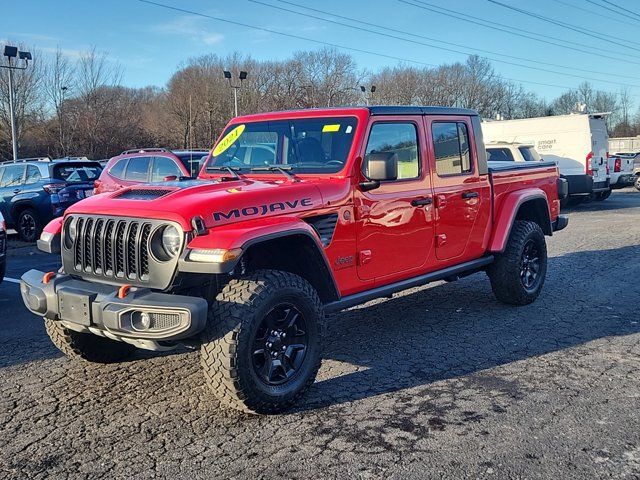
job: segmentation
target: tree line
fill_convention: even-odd
[[[275,110],[371,104],[394,105],[418,104],[462,107],[476,109],[483,117],[509,119],[572,113],[576,111],[598,112],[609,111],[608,127],[614,136],[640,135],[640,112],[634,114],[629,90],[612,93],[598,91],[586,82],[548,102],[519,84],[505,79],[498,74],[489,61],[473,55],[464,62],[445,64],[434,68],[399,65],[386,67],[373,72],[361,69],[350,55],[326,48],[318,50],[297,52],[284,61],[259,61],[238,53],[223,57],[212,54],[191,59],[177,69],[165,86],[129,88],[122,85],[122,68],[105,54],[93,49],[72,60],[59,50],[48,57],[34,52],[34,60],[26,70],[16,71],[14,76],[16,111],[20,156],[85,156],[96,159],[108,158],[126,149],[148,146],[161,146],[169,148],[209,148],[233,113],[233,96],[227,80],[222,75],[223,70],[250,72],[239,93],[239,113],[244,114]],[[11,158],[11,147],[7,69],[0,69],[0,158]],[[366,92],[360,91],[360,85],[367,85]]]

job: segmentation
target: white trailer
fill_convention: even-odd
[[[485,120],[482,124],[483,135],[486,143],[505,142],[533,145],[544,160],[557,162],[561,176],[567,180],[570,196],[585,196],[593,194],[606,198],[610,190],[608,159],[608,137],[604,117],[609,113],[596,113],[594,114],[577,114],[498,121]]]

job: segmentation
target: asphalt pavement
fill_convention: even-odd
[[[640,314],[640,192],[626,190],[613,193],[609,199],[569,209],[570,225],[549,239],[550,265],[542,296],[529,307],[510,307],[496,302],[485,274],[477,274],[447,285],[442,282],[349,310],[331,318],[319,379],[296,409],[279,416],[247,416],[220,407],[203,382],[197,352],[182,351],[163,355],[140,352],[133,361],[107,366],[71,362],[50,344],[41,321],[23,307],[16,280],[27,269],[54,270],[59,259],[12,243],[6,280],[0,287],[0,478],[159,478],[469,478],[640,478]]]

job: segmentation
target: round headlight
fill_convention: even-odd
[[[77,232],[77,227],[76,222],[74,218],[70,217],[66,222],[64,226],[64,244],[67,249],[71,249],[76,238]]]
[[[172,257],[176,256],[179,252],[181,241],[180,235],[177,229],[173,226],[168,226],[164,228],[162,235],[162,244],[166,254]]]

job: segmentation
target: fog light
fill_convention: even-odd
[[[148,313],[144,312],[142,312],[140,318],[140,324],[143,329],[149,329],[151,326],[151,317]]]

